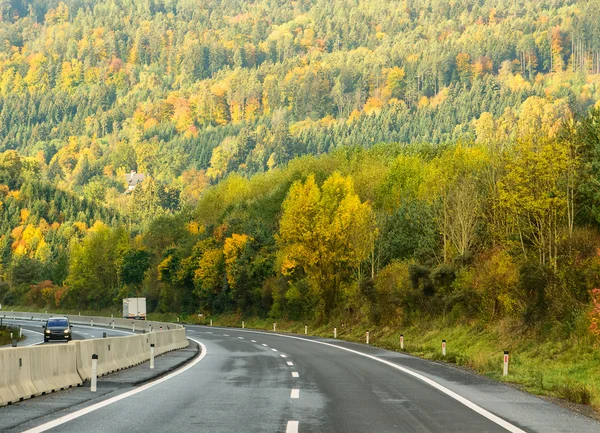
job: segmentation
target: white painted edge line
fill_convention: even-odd
[[[275,352],[278,352],[278,350],[274,348],[270,349]]]
[[[194,339],[189,339],[200,345],[202,351],[201,355],[188,365],[165,376],[133,390],[124,393],[100,402],[82,409],[49,422],[25,431],[24,433],[41,433],[66,423],[80,417],[97,410],[119,401],[144,391],[168,380],[188,370],[193,367],[203,359],[206,355],[206,348],[204,344]]]
[[[294,365],[293,362],[289,361],[287,363],[288,366],[293,366]]]
[[[527,432],[492,413],[455,392],[427,377],[410,369],[401,366],[377,357],[351,349],[322,341],[308,339],[296,336],[247,330],[239,331],[245,332],[276,336],[309,342],[329,346],[377,361],[387,365],[426,383],[441,392],[454,399],[465,406],[512,433],[527,433]],[[284,354],[279,356],[285,357]]]
[[[299,378],[299,373],[297,372],[292,372],[292,377],[297,378]]]
[[[299,423],[298,421],[288,421],[286,429],[286,433],[298,433]]]
[[[75,328],[81,328],[97,330],[101,330],[105,329],[110,331],[112,333],[120,333],[130,335],[139,335],[139,334],[129,331],[122,330],[118,329],[113,329],[108,325],[97,325],[92,327],[88,325],[74,324],[74,331],[80,334],[89,335],[84,333],[80,331],[76,331]],[[45,322],[32,321],[28,320],[12,319],[5,319],[5,321],[9,321],[15,323],[19,323],[27,325],[36,324],[43,323]],[[26,330],[24,327],[24,331],[34,332],[42,335],[44,334],[36,331]]]
[[[294,399],[298,399],[299,397],[299,389],[292,389],[290,398]]]

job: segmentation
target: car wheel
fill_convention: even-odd
[[[45,338],[44,337],[44,341],[45,343],[49,342],[49,339]]]

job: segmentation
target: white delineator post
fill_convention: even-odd
[[[307,325],[305,325],[304,330],[304,334],[307,335]]]
[[[337,328],[334,327],[334,339],[338,338],[337,337]]]
[[[446,356],[446,340],[442,340],[442,355],[445,356]]]
[[[22,326],[19,326],[19,338],[22,338]]]
[[[503,364],[503,376],[507,376],[508,374],[509,353],[508,351],[504,351]]]
[[[91,383],[91,392],[96,392],[97,390],[97,371],[98,355],[93,353],[92,358],[92,362]]]
[[[369,344],[369,331],[366,331],[366,344]]]
[[[154,344],[150,344],[150,369],[154,369],[154,354],[155,346]]]
[[[404,337],[402,333],[400,336],[400,346],[403,351],[404,348]]]
[[[90,326],[93,327],[93,319],[90,319]]]
[[[112,329],[116,328],[115,327],[114,319],[111,324],[112,325]]]
[[[275,321],[273,324],[273,331],[276,331],[276,325],[277,325]]]
[[[211,328],[213,325],[213,321],[214,320],[210,319],[210,324]]]
[[[132,331],[135,332],[135,322],[133,322],[132,325]]]
[[[242,329],[246,328],[245,327],[245,324],[243,320],[242,322]]]

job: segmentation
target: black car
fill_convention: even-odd
[[[47,342],[51,340],[71,341],[72,337],[72,325],[70,325],[68,318],[64,317],[53,317],[48,319],[47,323],[43,326],[44,330],[44,342]]]

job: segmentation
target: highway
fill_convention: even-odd
[[[46,321],[15,319],[17,320],[3,318],[1,322],[5,325],[21,326],[26,339],[18,343],[18,347],[38,345],[41,344],[64,344],[63,342],[57,341],[52,341],[44,343],[43,338],[43,326]],[[134,332],[115,329],[103,328],[96,326],[78,325],[73,323],[73,340],[79,340],[97,338],[103,338],[103,333],[107,333],[107,337],[114,336],[118,336],[133,335]],[[9,345],[0,347],[11,347]]]
[[[375,433],[398,432],[432,433],[473,432],[538,432],[542,433],[600,432],[599,423],[543,400],[477,375],[444,365],[363,345],[332,340],[237,329],[187,326],[187,334],[202,345],[202,355],[186,367],[147,385],[53,415],[28,425],[29,432],[102,432],[106,431],[161,432],[306,432]]]

